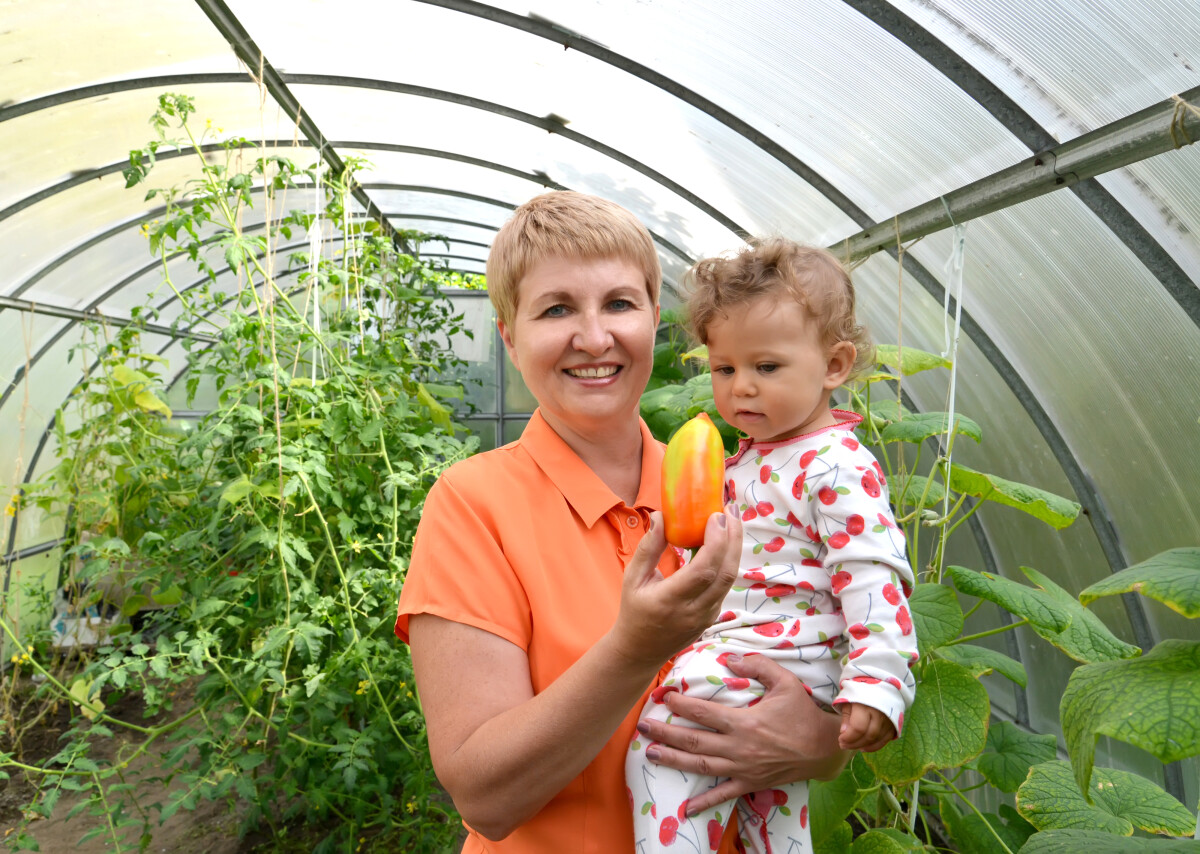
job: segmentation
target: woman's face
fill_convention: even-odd
[[[619,259],[580,260],[553,256],[535,265],[519,283],[518,306],[511,325],[500,322],[498,326],[507,351],[551,426],[560,434],[597,435],[602,431],[624,430],[635,413],[652,369],[654,339],[660,310],[649,298],[642,271],[635,264]]]

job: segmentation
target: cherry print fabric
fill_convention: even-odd
[[[781,442],[755,444],[746,440],[726,465],[726,499],[743,517],[744,539],[738,577],[726,598],[719,620],[677,657],[673,669],[643,705],[642,718],[671,720],[663,698],[674,690],[734,707],[753,705],[764,692],[760,683],[736,677],[723,663],[728,652],[765,654],[799,677],[818,702],[833,706],[852,701],[881,710],[901,732],[904,712],[912,703],[915,685],[909,669],[917,660],[917,644],[906,599],[914,579],[904,551],[904,538],[889,507],[886,479],[878,463],[852,432],[862,416],[833,409],[840,422],[832,428]],[[644,760],[645,744],[635,737],[626,758],[626,778],[634,814],[636,851],[649,852],[674,848],[681,834],[704,852],[715,827],[728,821],[730,804],[686,820],[686,799],[717,784],[717,779],[662,768]],[[738,802],[743,845],[751,852],[810,852],[806,783],[745,797]]]

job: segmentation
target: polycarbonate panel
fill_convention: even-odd
[[[513,365],[505,353],[506,361],[504,365],[503,405],[505,414],[521,413],[519,414],[531,413],[537,408],[538,403],[526,385],[521,374]],[[505,441],[511,441],[506,430],[505,435]]]
[[[390,212],[387,219],[393,227],[402,231],[414,230],[433,235],[446,236],[453,240],[474,242],[490,246],[497,229],[435,220],[414,214],[410,215],[398,215]]]
[[[16,374],[67,324],[64,320],[4,309],[0,314],[0,374],[0,393],[5,399],[0,411],[0,499],[6,506],[14,491],[23,480],[29,463],[44,430],[58,402],[39,393],[38,385],[16,380]],[[7,516],[0,519],[4,526],[1,540],[8,540]]]
[[[743,0],[710,5],[684,2],[571,4],[542,0],[532,3],[500,3],[515,13],[540,15],[643,64],[688,87],[751,124],[834,184],[877,221],[1004,167],[1027,154],[975,102],[909,50],[840,0],[771,3]],[[739,171],[744,164],[766,159],[763,151],[741,156],[727,134],[682,117],[678,128],[658,114],[667,110],[671,120],[687,110],[670,96],[635,93],[632,84],[590,72],[595,61],[564,50],[553,70],[555,75],[591,92],[600,91],[594,111],[572,105],[572,126],[584,131],[620,124],[606,135],[636,154],[638,134],[673,162],[679,157],[679,142],[693,132],[710,146],[697,146],[699,158],[727,165],[732,181],[747,180],[748,192],[787,193],[791,187],[759,182]],[[621,112],[631,98],[665,134],[641,134],[641,124],[620,121]]]
[[[50,625],[52,594],[58,583],[61,549],[56,549],[17,561],[7,568],[0,564],[0,572],[5,574],[7,594],[0,598],[0,613],[18,636],[23,638],[35,631],[46,629]],[[8,635],[3,633],[0,637],[0,659],[7,663],[12,654]]]
[[[148,121],[156,110],[162,89],[157,87],[109,94],[44,109],[0,123],[0,151],[4,152],[6,178],[0,185],[0,209],[40,190],[87,171],[128,163],[130,149],[140,149],[156,137]],[[261,110],[259,88],[249,82],[240,84],[206,85],[194,83],[175,88],[194,98],[196,110],[188,121],[192,133],[201,145],[241,136],[251,139],[293,139],[295,119],[283,115],[270,99]],[[184,131],[172,128],[167,130],[167,138],[190,145]],[[98,180],[123,186],[124,180],[118,172]],[[39,140],[35,147],[23,143],[29,140]],[[309,149],[309,159],[316,158]]]
[[[462,381],[465,393],[465,402],[476,409],[479,414],[499,414],[499,360],[506,357],[498,346],[498,337],[495,331],[495,315],[490,302],[485,294],[471,294],[449,292],[456,312],[464,314],[463,327],[471,332],[473,337],[459,333],[451,342],[455,355],[469,363],[447,379]]]
[[[519,439],[527,424],[527,419],[521,419],[513,420],[505,419],[503,423],[502,437],[505,444],[510,443]]]
[[[1142,225],[1182,269],[1196,287],[1200,287],[1200,242],[1196,236],[1200,231],[1200,195],[1195,191],[1200,185],[1200,157],[1193,146],[1182,150],[1165,153],[1102,176],[1097,179]]]
[[[498,422],[494,419],[471,419],[463,422],[480,441],[480,451],[493,450],[497,445],[496,439]]]
[[[157,3],[152,10],[138,0],[90,0],[85,5],[68,0],[9,0],[4,6],[4,28],[0,35],[0,54],[8,58],[4,65],[5,97],[18,102],[94,83],[151,75],[240,71],[232,52],[196,4],[184,2]]]
[[[486,224],[497,228],[512,215],[512,208],[469,199],[465,199],[442,194],[407,190],[389,190],[373,189],[369,193],[373,202],[387,216],[396,213],[418,213],[425,216],[446,216]]]
[[[1152,3],[1098,3],[1093,0],[1059,0],[1055,3],[1031,5],[1013,0],[990,0],[984,4],[967,0],[890,0],[898,7],[982,72],[1059,141],[1066,141],[1197,85],[1197,69],[1200,58],[1200,6],[1190,0],[1156,0]]]
[[[296,85],[292,89],[324,131],[337,137],[411,146],[479,159],[530,175],[541,174],[563,187],[605,196],[627,207],[653,231],[691,255],[725,249],[734,238],[730,231],[650,177],[593,148],[523,122],[482,110],[429,98],[365,89]],[[516,205],[548,189],[546,185],[506,175],[508,181],[521,182],[511,194],[494,195],[487,190],[502,172],[483,166],[473,166],[442,157],[394,154],[381,150],[359,150],[373,165],[360,179],[365,183],[438,184],[437,175],[471,175],[466,188],[462,177],[449,177],[440,185]],[[707,198],[712,189],[720,187],[724,178],[685,188],[710,204],[719,202]],[[421,122],[411,122],[411,115],[421,115]],[[476,174],[480,175],[478,189],[474,188]],[[431,176],[429,180],[419,179],[423,172]]]
[[[1200,438],[1192,406],[1179,405],[1187,387],[1181,377],[1194,377],[1200,352],[1200,331],[1124,246],[1110,239],[1071,194],[1058,193],[989,216],[970,225],[965,305],[1004,352],[1053,418],[1105,502],[1131,560],[1140,560],[1170,546],[1193,545],[1200,523],[1200,509],[1192,499],[1200,467]],[[924,260],[934,243],[922,243],[913,252]]]

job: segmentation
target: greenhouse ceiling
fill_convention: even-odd
[[[339,165],[360,156],[372,163],[356,196],[362,213],[396,229],[422,229],[449,239],[428,249],[462,272],[481,273],[491,236],[516,205],[547,189],[568,188],[606,196],[635,211],[656,237],[669,290],[694,259],[736,247],[744,236],[780,233],[851,257],[862,310],[877,340],[943,352],[952,318],[961,316],[957,404],[982,422],[987,442],[956,450],[965,463],[1072,497],[1085,508],[1080,522],[1058,534],[998,510],[973,517],[977,559],[997,573],[1038,565],[1071,590],[1169,547],[1195,545],[1200,531],[1200,237],[1200,55],[1200,7],[1192,0],[1061,0],[1033,5],[1002,0],[757,0],[530,0],[521,4],[464,0],[165,0],[161,2],[8,0],[0,3],[0,446],[6,483],[34,480],[52,458],[54,414],[75,386],[67,358],[88,317],[123,323],[159,281],[139,228],[162,213],[160,203],[126,187],[120,171],[153,134],[148,122],[161,92],[187,93],[214,129]],[[993,698],[998,708],[1042,731],[1056,729],[1056,703],[1069,669],[1063,663],[1027,690]],[[1158,605],[1127,597],[1110,623],[1142,647],[1195,630]],[[55,522],[22,512],[4,532],[5,568],[56,543]],[[161,317],[145,328],[178,373],[186,367],[171,321],[171,299],[161,298]],[[946,383],[915,376],[903,385],[907,406],[944,410]],[[962,293],[947,294],[956,226],[966,224]],[[157,182],[183,179],[192,155],[163,153]],[[1019,652],[1028,662],[1040,647],[1031,635]]]

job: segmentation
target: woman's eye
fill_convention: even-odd
[[[620,299],[616,299],[610,302],[610,308],[619,311],[625,311],[634,307],[633,302],[627,299],[622,298]]]
[[[564,305],[558,304],[560,305],[554,305],[546,309],[543,313],[544,316],[551,317],[564,317],[567,310]]]

